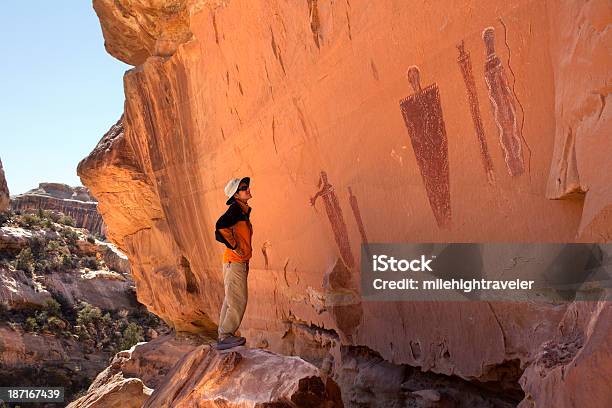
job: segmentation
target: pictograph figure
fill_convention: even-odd
[[[485,135],[481,117],[479,104],[475,81],[473,74],[470,54],[465,49],[463,39],[457,46],[459,53],[457,61],[462,73],[467,91],[469,105],[474,127],[479,144],[482,161],[486,176],[488,181],[491,185],[495,184],[492,161],[489,154]]]
[[[431,207],[437,223],[440,228],[449,228],[451,221],[450,190],[448,152],[448,144],[441,106],[438,86],[435,82],[421,90],[419,68],[412,65],[407,72],[407,76],[414,90],[414,94],[407,97],[400,101],[400,108],[406,125],[425,186]]]
[[[521,142],[521,134],[516,115],[515,98],[508,81],[502,62],[496,54],[495,47],[495,29],[492,27],[488,27],[483,32],[482,36],[485,44],[487,56],[484,69],[484,74],[494,115],[495,121],[498,127],[500,135],[500,141],[505,159],[509,172],[513,176],[521,175],[524,171],[524,166]]]
[[[368,245],[368,240],[366,234],[365,229],[362,218],[360,212],[356,196],[352,192],[351,188],[348,187],[349,196],[349,200],[353,214],[359,230],[362,241],[362,244]]]
[[[325,171],[321,171],[321,173],[318,185],[320,189],[310,200],[311,205],[315,205],[317,198],[321,196],[324,202],[326,212],[331,225],[334,236],[342,258],[346,266],[350,268],[354,266],[354,259],[350,247],[347,229],[340,206],[332,185],[328,181],[327,175]]]

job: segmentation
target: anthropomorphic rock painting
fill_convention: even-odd
[[[435,82],[423,89],[420,84],[420,72],[416,66],[412,66],[406,73],[415,93],[400,101],[400,107],[411,141],[416,158],[425,186],[431,207],[437,223],[440,228],[449,228],[451,221],[451,213],[449,175],[448,144],[445,126],[442,111],[438,86]]]
[[[483,32],[482,36],[485,44],[487,57],[484,69],[484,74],[495,119],[499,131],[501,144],[505,160],[509,173],[513,176],[521,175],[524,171],[524,166],[521,142],[521,130],[518,124],[516,112],[515,96],[510,86],[502,63],[495,50],[495,29],[492,27],[487,27]]]
[[[311,205],[315,205],[317,198],[321,196],[324,202],[326,213],[330,222],[334,236],[342,258],[346,266],[350,268],[354,266],[354,258],[350,246],[347,229],[339,202],[332,185],[328,181],[327,174],[325,171],[321,171],[318,187],[321,188],[311,200]]]
[[[357,197],[353,193],[350,187],[348,187],[349,196],[349,200],[353,214],[359,230],[362,244],[368,245],[368,241],[360,210],[358,204]]]
[[[465,49],[464,41],[461,41],[457,46],[459,53],[457,60],[463,76],[467,92],[469,106],[475,131],[478,141],[483,165],[488,182],[493,185],[495,182],[492,161],[488,149],[481,116],[479,102],[472,67],[470,54]]]

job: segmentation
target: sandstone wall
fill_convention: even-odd
[[[142,16],[141,2],[95,1],[110,54],[139,66],[125,73],[125,116],[108,132],[90,156],[79,164],[79,175],[96,196],[111,238],[130,258],[140,302],[182,331],[213,330],[223,294],[220,270],[221,246],[213,240],[214,223],[225,208],[222,188],[230,177],[252,176],[254,251],[249,279],[250,300],[243,327],[252,342],[278,350],[286,346],[293,323],[336,332],[341,344],[366,346],[390,362],[482,381],[500,381],[498,368],[516,359],[523,368],[532,362],[542,343],[555,337],[567,306],[493,303],[361,303],[359,296],[359,250],[361,242],[608,241],[611,235],[609,165],[609,89],[605,45],[609,40],[610,13],[605,1],[477,1],[433,2],[303,1],[155,2],[147,16],[153,20],[170,3],[189,15],[187,42],[162,50],[148,25],[132,25],[129,32],[116,28]],[[418,142],[433,135],[442,141],[434,155]],[[601,313],[587,313],[585,325],[609,332],[609,327],[598,325]],[[129,8],[120,18],[117,3]],[[422,109],[420,117],[410,117],[411,110]],[[537,394],[537,389],[523,383],[523,389]],[[154,25],[164,33],[162,17]]]

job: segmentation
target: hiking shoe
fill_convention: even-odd
[[[243,345],[246,343],[246,339],[243,337],[237,337],[232,335],[227,337],[220,341],[216,343],[215,348],[215,349],[220,350],[224,350]]]

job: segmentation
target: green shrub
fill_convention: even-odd
[[[63,228],[61,234],[65,241],[67,245],[75,246],[79,238],[78,234],[73,230],[69,228]]]
[[[88,268],[93,270],[97,270],[101,268],[99,260],[96,257],[92,256],[88,256],[80,259],[80,263],[82,267]]]
[[[30,241],[30,246],[32,254],[33,255],[35,259],[40,259],[44,258],[45,254],[45,249],[47,244],[47,240],[45,238],[37,236],[34,236]]]
[[[57,229],[54,224],[53,221],[47,218],[48,219],[44,219],[41,224],[42,226],[45,230],[56,231]]]
[[[34,257],[32,256],[32,252],[30,248],[23,248],[17,256],[15,265],[16,269],[21,270],[28,273],[32,273],[34,269]]]
[[[0,212],[0,227],[5,226],[10,220],[11,219],[10,214],[9,212]]]
[[[37,321],[34,317],[30,316],[31,317],[26,318],[24,325],[25,330],[28,331],[33,332],[38,331],[39,327]]]
[[[90,235],[87,236],[87,241],[93,244],[94,242],[95,244],[95,238],[94,236],[90,234]]]
[[[74,219],[71,217],[67,215],[64,215],[60,217],[57,222],[64,225],[69,226],[74,226],[75,224]]]
[[[56,251],[60,248],[60,244],[58,241],[54,240],[49,240],[47,244],[46,249],[48,251]]]
[[[86,302],[80,302],[80,309],[77,314],[77,324],[85,327],[89,324],[95,324],[102,319],[102,312],[99,308],[92,305]]]
[[[70,270],[75,268],[76,264],[72,258],[71,255],[67,254],[63,254],[61,257],[61,264],[64,269]]]
[[[59,302],[53,298],[50,298],[45,301],[43,308],[46,312],[53,316],[61,316],[61,306]]]
[[[49,316],[47,320],[46,324],[48,328],[52,331],[56,332],[60,332],[66,328],[67,326],[65,322],[61,319],[55,316]]]
[[[142,327],[141,327],[131,321],[123,331],[121,340],[119,344],[120,350],[126,350],[131,348],[135,344],[144,340],[144,335]]]
[[[26,213],[20,217],[19,222],[18,222],[21,227],[32,229],[35,227],[40,226],[41,220],[38,216],[34,214]]]
[[[58,222],[62,215],[60,213],[53,211],[49,210],[51,211],[48,211],[48,217],[51,221],[56,222]]]
[[[48,274],[52,272],[53,270],[48,260],[42,259],[43,260],[39,260],[35,261],[34,266],[34,271],[35,271],[41,274]]]

